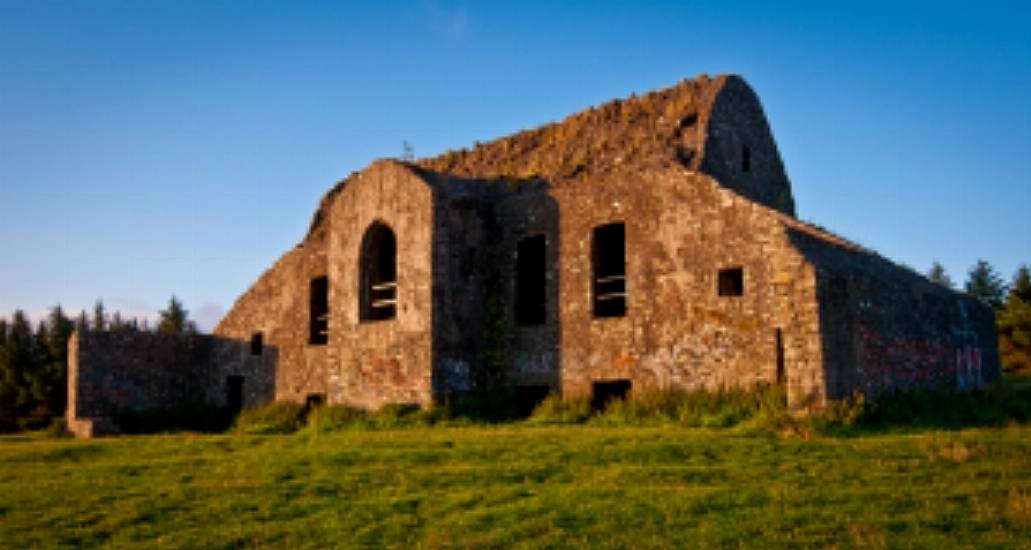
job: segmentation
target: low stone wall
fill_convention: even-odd
[[[151,333],[107,332],[74,333],[69,342],[67,425],[80,438],[119,432],[115,419],[119,413],[130,411],[171,410],[190,404],[202,404],[220,407],[228,406],[229,377],[239,377],[239,406],[247,406],[269,401],[274,397],[276,355],[274,349],[265,348],[260,355],[253,355],[249,343],[204,335],[171,335]]]

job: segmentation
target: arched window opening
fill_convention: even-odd
[[[396,256],[396,239],[392,229],[381,223],[374,223],[366,232],[362,242],[360,265],[360,279],[361,283],[360,294],[360,317],[362,321],[374,321],[392,319],[396,317],[397,299]]]

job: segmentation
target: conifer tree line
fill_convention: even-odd
[[[195,333],[196,325],[188,319],[188,312],[174,295],[165,310],[160,311],[159,323],[152,329],[146,319],[124,318],[118,310],[108,315],[102,301],[98,300],[90,316],[83,310],[74,319],[68,316],[60,305],[53,307],[45,318],[34,326],[22,310],[15,311],[9,319],[0,318],[0,433],[25,429],[42,428],[54,418],[62,417],[65,409],[67,388],[67,342],[73,331],[145,332],[150,331],[174,334]]]
[[[1027,264],[1020,265],[1008,285],[999,273],[986,260],[979,260],[970,270],[963,289],[966,293],[983,301],[994,309],[999,340],[999,349],[1000,361],[1004,370],[1015,372],[1031,373],[1031,272]],[[934,262],[927,275],[930,280],[952,289],[953,283],[939,262]]]

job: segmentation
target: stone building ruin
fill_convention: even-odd
[[[613,101],[550,124],[464,150],[414,162],[381,159],[337,184],[321,200],[306,237],[256,280],[208,337],[77,335],[71,341],[68,423],[82,435],[118,429],[109,420],[118,407],[160,407],[191,398],[230,407],[253,406],[276,399],[376,408],[389,403],[427,404],[481,390],[489,383],[501,383],[529,403],[552,393],[604,399],[652,390],[785,385],[791,407],[817,407],[858,392],[873,397],[887,390],[943,384],[971,387],[1000,377],[993,312],[975,300],[942,287],[851,242],[797,219],[789,180],[757,96],[741,77],[702,77],[642,96]]]

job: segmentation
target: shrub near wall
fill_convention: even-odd
[[[234,426],[234,431],[245,434],[280,434],[293,433],[302,427],[305,422],[305,408],[300,404],[289,402],[280,401],[261,406],[243,410],[236,419]]]

